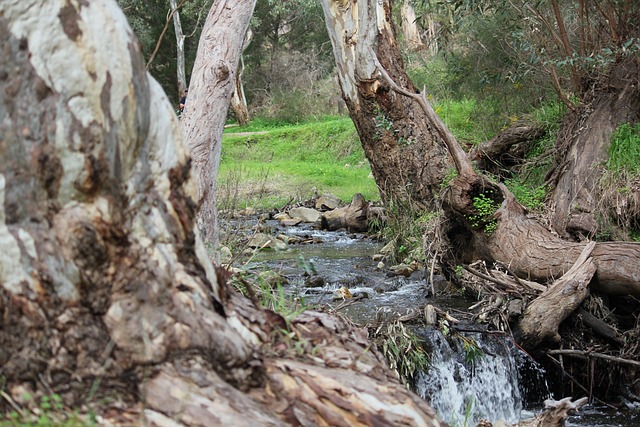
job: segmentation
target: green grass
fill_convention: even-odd
[[[222,157],[219,174],[219,186],[238,186],[244,202],[260,208],[279,207],[291,197],[303,199],[310,197],[315,193],[332,193],[348,202],[355,193],[362,193],[367,200],[379,200],[379,194],[351,120],[345,117],[330,117],[318,122],[306,123],[295,125],[283,125],[272,121],[256,119],[249,126],[228,128],[223,136]],[[246,132],[259,132],[247,136]]]
[[[628,123],[624,123],[617,128],[613,135],[609,152],[609,158],[607,162],[607,168],[610,172],[620,176],[625,175],[631,177],[636,176],[640,170],[640,123],[633,125]]]

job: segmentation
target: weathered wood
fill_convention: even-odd
[[[468,156],[477,164],[480,169],[496,174],[503,168],[507,168],[520,163],[524,158],[528,150],[529,144],[542,136],[545,132],[542,127],[521,124],[517,124],[508,128],[501,132],[492,139],[481,144],[471,149]]]
[[[369,205],[361,194],[358,193],[353,196],[352,202],[348,205],[328,211],[322,213],[322,228],[329,230],[334,230],[345,229],[357,232],[368,231],[368,209]]]
[[[562,355],[580,358],[583,359],[596,358],[605,360],[616,363],[629,365],[634,366],[640,368],[640,361],[628,359],[620,357],[595,352],[579,350],[560,349],[558,350],[549,350],[547,354],[556,355]]]
[[[356,0],[352,1],[322,0],[325,20],[333,48],[342,95],[354,123],[384,203],[396,203],[400,206],[435,206],[435,201],[441,190],[440,185],[450,164],[445,148],[439,141],[439,137],[424,119],[424,113],[418,105],[410,99],[391,90],[388,84],[380,77],[376,58],[397,84],[414,93],[418,92],[404,70],[401,53],[396,39],[392,16],[391,1]]]
[[[531,348],[546,340],[560,341],[558,330],[560,323],[570,315],[582,302],[589,292],[589,284],[596,271],[596,265],[590,257],[596,242],[589,242],[570,270],[553,284],[528,306],[518,325],[517,339],[525,348]]]
[[[566,418],[572,413],[575,412],[581,407],[588,403],[588,398],[584,397],[575,401],[574,401],[569,397],[557,401],[553,400],[546,400],[544,403],[545,408],[541,414],[530,420],[525,420],[517,425],[521,427],[564,427]]]

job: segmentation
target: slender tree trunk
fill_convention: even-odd
[[[176,0],[170,0],[170,5],[173,12],[173,19],[177,48],[177,79],[179,100],[184,95],[187,88],[185,65],[185,60],[184,47],[185,37],[183,33],[180,17],[179,13],[177,9],[177,4]]]
[[[185,138],[192,158],[197,187],[197,199],[199,208],[198,223],[203,239],[215,249],[218,245],[216,197],[216,187],[215,182],[219,167],[222,133],[230,101],[235,87],[238,65],[242,49],[242,42],[255,6],[255,0],[216,0],[212,6],[204,26],[190,83],[189,101],[185,108],[182,120]]]
[[[417,17],[414,9],[410,1],[411,0],[405,0],[402,5],[401,11],[402,23],[402,29],[407,46],[413,50],[417,50],[423,47],[423,43],[420,34],[417,23]]]
[[[390,90],[388,85],[382,83],[376,62],[380,62],[396,83],[411,92],[417,92],[404,70],[400,51],[396,41],[391,18],[390,2],[386,0],[377,2],[364,0],[352,1],[322,0],[327,26],[334,50],[342,93],[372,169],[373,174],[384,201],[433,206],[447,169],[451,164],[439,136],[424,119],[424,113],[413,100]]]
[[[233,95],[231,99],[231,106],[237,118],[239,125],[244,125],[249,123],[250,119],[250,115],[245,94],[242,80],[242,76],[244,69],[244,62],[241,54]],[[250,44],[253,37],[251,30],[249,29],[244,39],[242,51],[245,51]]]

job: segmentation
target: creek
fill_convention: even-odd
[[[302,299],[308,305],[329,305],[360,325],[373,325],[423,308],[427,303],[460,317],[474,302],[462,297],[431,297],[427,275],[424,271],[416,271],[408,277],[391,275],[387,268],[379,269],[371,257],[383,247],[381,243],[361,234],[321,231],[308,226],[283,227],[276,221],[268,220],[265,226],[274,236],[281,233],[314,243],[290,245],[285,251],[260,251],[244,267],[258,271],[267,269],[277,272],[289,281],[284,290],[289,297]],[[542,405],[544,399],[550,397],[543,369],[506,336],[499,334],[480,332],[470,324],[467,332],[458,332],[465,340],[447,339],[438,328],[420,327],[414,330],[432,357],[427,370],[416,375],[414,390],[431,404],[442,419],[454,426],[473,426],[481,419],[492,421],[503,420],[512,422],[531,417]],[[569,418],[566,425],[577,427],[640,427],[640,410],[613,411],[587,405],[579,414]],[[347,287],[352,294],[366,296],[352,303],[347,300],[333,300],[334,293],[341,287]],[[309,287],[309,274],[323,278],[321,286]],[[464,342],[475,342],[479,351],[470,356]],[[552,396],[558,399],[565,396]]]

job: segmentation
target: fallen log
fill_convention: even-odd
[[[549,340],[559,342],[558,326],[565,319],[579,306],[589,293],[589,284],[595,273],[597,268],[590,256],[595,246],[595,242],[591,242],[585,246],[582,253],[568,272],[555,282],[535,300],[528,306],[514,334],[518,342],[525,348],[532,348],[544,341]]]
[[[509,167],[519,163],[523,160],[531,143],[545,134],[545,130],[541,127],[521,124],[517,124],[506,129],[489,141],[484,142],[472,149],[469,153],[469,158],[474,161],[480,169],[493,173],[497,172],[502,168]]]
[[[565,421],[569,414],[574,412],[587,403],[588,399],[584,397],[573,402],[569,396],[558,401],[552,400],[547,400],[544,402],[545,410],[533,419],[524,421],[518,424],[519,427],[562,427],[565,425]]]

